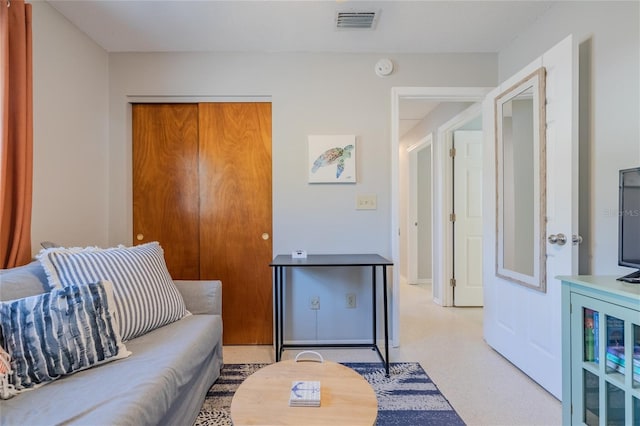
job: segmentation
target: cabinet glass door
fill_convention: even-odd
[[[585,424],[589,426],[599,426],[599,378],[594,374],[586,370],[583,370],[584,377],[583,378],[584,387],[583,391],[584,399],[584,411],[582,414],[582,419]]]
[[[597,370],[599,359],[599,311],[584,307],[582,309],[582,354],[583,362],[593,370]],[[583,367],[583,393],[584,397],[582,419],[585,424],[589,426],[598,426],[600,417],[599,406],[600,385],[598,376],[587,369]]]
[[[571,300],[573,306],[571,314],[571,344],[576,350],[576,354],[582,362],[572,363],[572,388],[576,390],[572,398],[573,412],[572,423],[591,426],[618,425],[640,425],[640,325],[637,320],[639,317],[637,311],[581,295],[573,294]]]
[[[608,382],[607,381],[606,388],[606,417],[608,426],[625,426],[625,394],[622,389]]]
[[[624,320],[614,316],[606,315],[606,334],[607,338],[606,343],[606,366],[605,370],[607,374],[624,383],[625,365],[625,325]]]
[[[599,361],[599,317],[600,315],[598,311],[587,308],[583,308],[583,349],[584,347],[583,356],[583,361],[597,364]]]
[[[640,389],[640,325],[634,324],[633,327],[633,337],[634,343],[633,343],[632,366],[633,370],[632,381],[632,387],[635,389]],[[638,413],[638,416],[635,424],[640,424],[640,413]],[[636,398],[636,402],[638,401]]]

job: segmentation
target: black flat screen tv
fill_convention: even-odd
[[[640,167],[635,168],[620,170],[619,175],[619,209],[618,216],[619,220],[618,225],[618,265],[639,269],[637,271],[619,278],[618,280],[635,283],[640,283]]]

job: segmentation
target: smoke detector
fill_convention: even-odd
[[[336,11],[335,20],[337,30],[371,30],[375,29],[379,14],[379,9],[369,10],[357,10],[351,9],[349,10],[344,10]]]
[[[393,72],[394,66],[393,62],[390,59],[386,58],[382,58],[375,64],[375,68],[374,69],[376,74],[380,77],[385,77],[389,75]]]

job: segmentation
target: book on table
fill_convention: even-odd
[[[320,381],[293,381],[291,387],[289,403],[290,407],[299,406],[315,407],[320,406]]]

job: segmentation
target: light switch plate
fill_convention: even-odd
[[[377,210],[377,195],[358,195],[356,201],[356,210]]]

